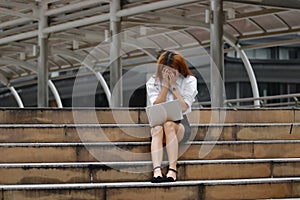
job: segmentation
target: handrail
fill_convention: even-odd
[[[249,102],[253,101],[258,100],[260,101],[261,107],[267,107],[284,106],[286,106],[284,107],[293,105],[295,106],[299,106],[299,103],[300,93],[294,93],[294,94],[274,95],[270,96],[258,97],[257,98],[253,97],[246,98],[230,99],[224,101],[224,105],[226,105],[229,107],[257,107],[257,105],[249,105],[237,106],[231,104],[245,102]],[[290,102],[270,103],[264,103],[264,100],[271,100],[286,99],[290,99],[289,98],[294,100]],[[204,102],[196,102],[193,104],[193,108],[194,107],[208,106],[212,104],[211,103],[210,101],[206,101]]]

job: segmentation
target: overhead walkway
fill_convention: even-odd
[[[184,56],[188,59],[195,57],[201,57],[202,53],[194,47],[210,47],[219,53],[208,52],[222,72],[222,53],[230,51],[236,51],[240,54],[250,82],[254,98],[259,98],[256,76],[244,51],[248,49],[253,49],[299,43],[299,11],[299,1],[255,0],[228,0],[224,1],[216,0],[165,0],[161,1],[151,0],[104,1],[100,0],[70,1],[59,1],[55,0],[43,1],[25,0],[27,1],[7,1],[0,3],[0,27],[1,31],[0,48],[0,80],[1,86],[0,90],[4,96],[12,94],[19,107],[26,107],[26,103],[22,98],[22,86],[35,85],[31,92],[38,107],[47,107],[49,92],[55,95],[54,99],[59,107],[64,107],[61,99],[65,91],[54,82],[58,80],[62,80],[79,75],[93,74],[102,86],[109,101],[113,88],[118,87],[122,88],[122,84],[116,84],[120,78],[122,70],[147,64],[153,64],[158,53],[163,49],[171,49],[185,52]],[[214,13],[212,5],[220,6],[223,13],[211,19]],[[265,38],[258,43],[249,45],[245,42],[259,38]],[[229,45],[228,49],[212,46],[223,43],[223,39]],[[109,80],[104,80],[102,73],[107,70],[111,72]],[[122,100],[121,94],[117,92],[115,99]],[[115,40],[117,35],[122,34],[122,41]],[[287,35],[292,36],[291,40],[281,36]],[[202,66],[203,63],[196,62],[197,66]],[[252,102],[258,106],[259,101]],[[122,57],[122,66],[119,59]],[[210,40],[211,36],[215,40]],[[275,36],[276,40],[272,41]]]

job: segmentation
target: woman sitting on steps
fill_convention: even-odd
[[[173,182],[177,180],[177,171],[178,147],[180,142],[184,142],[188,140],[191,132],[190,125],[185,114],[191,112],[191,106],[194,101],[197,94],[197,80],[190,71],[182,55],[177,52],[166,51],[160,55],[157,62],[156,73],[147,82],[147,93],[151,105],[173,100],[178,99],[181,106],[184,118],[180,121],[168,121],[163,124],[151,128],[151,152],[153,167],[153,177],[151,182],[155,183],[164,182]],[[166,144],[166,150],[168,158],[169,166],[166,176],[162,175],[161,166],[163,158],[163,143],[164,139]]]

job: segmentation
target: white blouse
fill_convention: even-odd
[[[190,112],[191,112],[191,106],[194,101],[197,94],[198,93],[197,88],[197,79],[193,76],[188,76],[185,78],[181,75],[180,74],[178,78],[176,81],[176,85],[179,91],[179,92],[188,106],[187,110],[182,114],[186,114]],[[159,79],[155,79],[154,75],[147,81],[146,86],[147,90],[147,94],[149,98],[150,103],[152,106],[159,95],[160,91],[161,91],[162,85]],[[171,91],[168,91],[168,93],[166,97],[166,101],[170,101],[175,99]]]

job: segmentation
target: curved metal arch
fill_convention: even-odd
[[[0,61],[5,62],[9,64],[15,64],[33,72],[36,74],[37,74],[37,65],[36,63],[32,64],[29,63],[25,61],[22,61],[11,58],[0,58]],[[9,81],[6,77],[1,74],[0,75],[0,81],[8,87],[17,101],[20,108],[24,108],[24,106],[20,97],[17,92],[14,88],[9,86]],[[56,100],[58,106],[62,108],[62,105],[60,97],[55,86],[52,82],[53,81],[49,81],[48,84],[48,86],[51,90]]]
[[[21,98],[20,97],[18,93],[15,89],[14,87],[10,86],[10,84],[8,78],[6,78],[1,72],[0,74],[0,82],[4,85],[9,89],[16,100],[20,108],[24,108],[24,105]]]
[[[10,86],[9,79],[6,77],[1,73],[0,74],[0,82],[2,83],[9,89],[16,100],[19,107],[20,108],[24,108],[24,105],[20,96],[17,91],[16,91],[14,87]],[[13,63],[23,67],[32,71],[33,71],[34,68],[27,63],[23,61],[19,61],[14,59],[8,58],[0,58],[0,60],[9,64]]]
[[[86,60],[84,56],[82,56],[79,54],[69,50],[61,50],[55,49],[51,52],[54,54],[59,54],[67,56],[72,58],[80,62],[91,71],[94,73],[104,90],[105,93],[110,106],[111,98],[111,93],[107,84],[105,80],[100,72],[96,72],[93,67],[95,64],[90,62],[87,60]],[[86,62],[83,62],[84,61]]]
[[[250,82],[254,98],[259,98],[259,92],[256,77],[254,73],[253,69],[249,60],[247,56],[243,50],[241,48],[240,44],[239,44],[237,39],[231,34],[228,33],[224,31],[223,37],[225,41],[226,41],[234,47],[241,55],[242,61],[245,67],[250,80]],[[199,27],[196,20],[192,20],[194,21],[184,21],[186,22],[185,25]],[[207,24],[203,24],[202,22],[202,28],[207,30],[210,31],[209,25]],[[259,106],[260,104],[258,100],[254,100],[254,105]],[[176,20],[180,21],[180,24],[183,24],[184,19],[177,18],[179,19]]]
[[[9,89],[16,100],[20,108],[24,108],[24,105],[21,98],[18,93],[15,89],[14,87],[10,86],[9,85],[9,81],[1,72],[0,74],[0,82],[3,84]]]
[[[241,49],[241,45],[239,44],[237,39],[233,36],[225,32],[223,38],[224,36],[225,41],[227,41],[240,55],[245,67],[250,80],[251,85],[254,99],[255,98],[259,98],[259,92],[256,77],[251,64],[245,52]],[[254,105],[257,107],[261,106],[260,105],[260,101],[258,100],[254,100]]]
[[[231,34],[228,33],[224,31],[224,35],[223,36],[224,40],[228,41],[228,43],[232,44],[232,45],[236,50],[236,51],[240,52],[242,60],[243,63],[245,67],[250,80],[251,87],[252,89],[253,95],[255,98],[259,98],[259,94],[258,90],[257,81],[252,67],[244,51],[241,49],[237,39]],[[203,22],[195,20],[187,20],[186,18],[182,17],[178,17],[177,16],[176,21],[171,21],[175,24],[178,24],[186,26],[193,26],[199,28],[199,24],[201,24],[201,28],[210,31],[210,28],[208,24],[204,24]],[[171,22],[169,21],[168,21],[170,17],[169,18],[166,14],[164,17],[166,20],[166,22]],[[254,105],[259,106],[259,102],[258,101],[254,101]]]
[[[247,56],[243,50],[242,50],[240,45],[238,42],[237,38],[233,36],[233,35],[229,33],[224,31],[223,36],[224,40],[226,41],[235,48],[235,50],[239,52],[241,54],[241,58],[244,65],[246,69],[247,73],[249,77],[253,95],[254,98],[259,98],[259,92],[256,77],[254,73],[253,69],[249,60]],[[254,103],[255,106],[260,106],[260,104],[258,100],[255,100]],[[210,30],[208,25],[204,26],[206,27],[200,27],[206,29],[209,31]],[[194,22],[192,22],[192,25],[195,26]],[[190,25],[189,23],[187,20],[187,24]]]
[[[56,88],[54,84],[51,80],[48,80],[48,85],[54,96],[57,103],[58,108],[63,108],[62,102],[59,94],[57,89]]]
[[[0,82],[6,86],[11,92],[16,100],[20,108],[24,108],[24,105],[21,98],[20,97],[18,93],[15,89],[14,87],[10,86],[9,85],[9,81],[1,72],[0,75]]]
[[[24,108],[24,105],[21,98],[18,93],[15,89],[15,88],[11,86],[12,87],[8,87],[16,100],[20,108]]]

